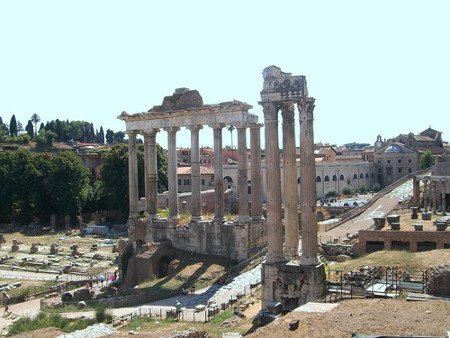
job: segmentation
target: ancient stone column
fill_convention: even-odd
[[[436,181],[432,181],[431,183],[432,193],[432,209],[433,213],[436,213],[437,211],[437,192]]]
[[[420,208],[420,180],[418,180],[415,176],[413,179],[413,203],[415,207]]]
[[[314,104],[315,99],[311,97],[301,99],[298,105],[300,116],[300,176],[302,181],[301,194],[301,213],[302,235],[302,248],[301,265],[314,265],[318,264],[318,245],[317,230],[316,207],[316,199],[317,194],[316,189],[315,168],[314,149],[313,116]]]
[[[139,200],[138,191],[138,177],[137,154],[136,141],[137,131],[130,131],[128,134],[129,141],[128,144],[129,157],[128,155],[129,177],[129,202],[130,216],[138,214],[138,198]]]
[[[424,207],[424,211],[428,211],[428,181],[423,181],[423,193]]]
[[[178,190],[177,167],[176,140],[176,134],[178,130],[179,132],[180,127],[171,127],[163,129],[168,132],[168,179],[169,201],[169,220],[175,220],[179,219],[178,202]]]
[[[250,220],[248,202],[249,201],[248,186],[247,163],[247,156],[246,133],[246,126],[242,125],[237,125],[238,137],[238,175],[237,179],[238,183],[239,209],[239,215],[238,220],[239,224],[248,223]]]
[[[144,134],[145,156],[146,156],[145,163],[145,171],[146,175],[145,184],[146,206],[146,210],[150,217],[153,218],[157,217],[157,206],[158,184],[157,161],[156,134],[160,130],[155,128],[150,131]]]
[[[261,220],[262,216],[262,181],[261,158],[260,129],[260,127],[264,124],[254,124],[250,126],[250,137],[251,159],[251,212],[252,220]]]
[[[203,127],[200,125],[195,125],[187,127],[191,132],[191,199],[191,207],[192,221],[197,221],[202,220],[201,197],[201,180],[200,163],[199,140],[199,131]]]
[[[214,199],[215,211],[214,222],[224,222],[224,196],[223,173],[222,134],[222,129],[226,124],[215,124],[210,126],[213,128],[214,146]]]
[[[283,123],[283,172],[284,176],[285,224],[285,256],[287,260],[299,260],[298,251],[299,235],[297,181],[296,153],[295,136],[295,131],[294,114],[295,108],[293,102],[287,102],[280,105],[282,111]]]
[[[283,251],[282,228],[281,189],[280,166],[280,161],[278,139],[278,109],[273,102],[262,102],[265,122],[265,155],[266,173],[271,173],[266,176],[266,187],[267,191],[266,195],[267,221],[267,232],[268,252],[266,258],[266,264],[275,263],[284,261]]]
[[[442,200],[442,212],[446,212],[447,209],[446,204],[446,181],[442,181],[442,190],[441,194]]]

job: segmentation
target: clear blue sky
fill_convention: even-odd
[[[449,116],[450,46],[450,1],[383,1],[262,1],[194,1],[45,1],[0,1],[0,115],[7,124],[13,113],[24,126],[33,113],[39,114],[44,122],[53,119],[85,120],[105,129],[124,130],[124,123],[115,117],[125,110],[130,113],[145,111],[158,104],[178,86],[199,90],[206,104],[238,99],[253,105],[252,111],[263,120],[261,107],[257,104],[262,86],[262,69],[272,64],[296,75],[307,75],[310,96],[316,97],[315,122],[315,141],[341,144],[354,141],[373,143],[378,133],[387,138],[411,131],[417,133],[430,126],[443,132],[444,140],[450,140]],[[201,134],[201,145],[212,145],[211,132],[206,128]],[[181,132],[178,145],[189,146],[189,133]],[[166,133],[161,133],[157,140],[166,148]],[[229,133],[225,133],[224,144],[230,144]]]

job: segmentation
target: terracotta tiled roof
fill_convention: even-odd
[[[177,174],[180,175],[190,175],[191,173],[191,167],[189,166],[184,166],[182,167],[178,167],[177,170]],[[212,167],[208,167],[202,166],[200,168],[200,174],[203,175],[214,175],[214,171]]]

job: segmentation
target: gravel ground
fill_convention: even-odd
[[[83,338],[87,337],[92,338],[101,337],[106,335],[110,335],[116,333],[116,330],[112,327],[106,324],[101,323],[99,324],[95,324],[90,326],[83,330],[78,330],[69,334],[61,335],[56,338]]]

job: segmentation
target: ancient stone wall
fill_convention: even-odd
[[[188,226],[170,226],[166,220],[160,220],[149,220],[146,225],[145,242],[166,240],[170,241],[174,248],[190,252],[227,258],[237,261],[241,261],[246,259],[259,252],[266,244],[267,231],[265,227],[265,220],[255,221],[241,226],[233,222],[220,224],[210,221],[191,222]]]

